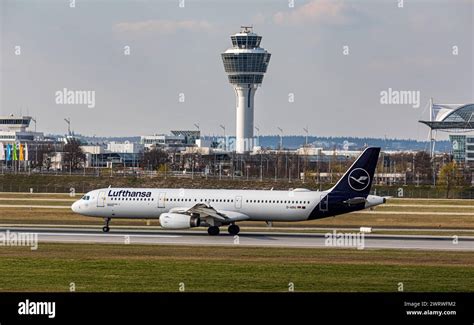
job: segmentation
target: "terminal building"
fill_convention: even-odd
[[[168,134],[160,134],[141,136],[141,144],[148,150],[155,148],[160,148],[166,150],[172,149],[180,151],[186,149],[186,147],[194,146],[200,139],[200,131],[180,130],[173,130]]]
[[[31,116],[16,116],[13,114],[7,116],[0,116],[0,144],[4,147],[4,152],[0,154],[3,160],[7,161],[9,159],[6,153],[7,147],[16,145],[24,148],[24,155],[17,157],[19,161],[24,159],[23,166],[31,166],[31,162],[37,163],[43,159],[41,154],[42,150],[41,148],[45,146],[54,151],[62,151],[65,142],[60,141],[54,137],[48,137],[43,134],[45,133],[29,130],[31,121],[36,122]],[[12,156],[11,159],[15,160]],[[6,164],[1,167],[5,167]]]
[[[430,121],[419,121],[430,128],[431,140],[430,154],[434,154],[436,140],[435,135],[437,131],[441,131],[450,133],[449,137],[451,142],[453,158],[457,163],[464,163],[470,166],[474,166],[474,104],[434,104],[431,100],[430,105]]]
[[[465,135],[453,134],[449,136],[452,145],[452,149],[453,159],[457,162],[464,162],[468,164],[474,166],[474,135]]]
[[[143,144],[130,142],[131,141],[119,142],[112,141],[108,143],[107,142],[107,146],[106,151],[110,152],[121,153],[132,153],[136,154],[142,152],[144,148]]]
[[[27,142],[40,141],[44,141],[45,139],[44,134],[40,132],[30,131],[28,129],[32,120],[32,116],[14,116],[13,114],[8,116],[0,116],[0,142],[7,143]]]

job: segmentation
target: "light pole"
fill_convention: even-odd
[[[71,130],[70,127],[71,123],[71,119],[69,118],[64,118],[64,121],[67,123],[68,127],[68,136],[72,135],[71,134]]]
[[[308,130],[308,126],[302,129],[304,130],[306,134],[305,141],[305,146],[309,145],[308,144],[308,135],[309,131]]]
[[[281,135],[280,133],[280,148],[278,149],[282,150],[283,148],[282,135],[283,137],[283,129],[279,127],[276,128],[280,131]]]
[[[275,169],[275,178],[274,180],[276,183],[277,179],[277,172],[278,160],[278,156],[276,156],[275,159],[275,165],[274,163]]]
[[[226,139],[226,135],[225,126],[221,124],[220,127],[221,128],[223,129],[224,135],[224,151],[227,151],[226,146],[227,141]]]
[[[260,132],[260,128],[256,126],[253,128],[256,130],[257,136],[257,145],[260,146],[259,140]]]
[[[200,124],[198,123],[194,123],[194,125],[199,133],[199,140],[201,138],[200,129]]]

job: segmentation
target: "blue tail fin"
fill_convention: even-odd
[[[350,197],[366,197],[370,191],[378,159],[380,148],[376,147],[367,147],[347,171],[344,175],[330,191],[333,192],[343,192],[349,194]]]

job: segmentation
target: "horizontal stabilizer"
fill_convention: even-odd
[[[348,205],[354,205],[359,204],[366,203],[366,200],[367,201],[365,197],[356,197],[349,199],[342,202]]]

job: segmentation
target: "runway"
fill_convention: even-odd
[[[341,245],[335,240],[328,242],[326,234],[306,233],[260,232],[241,232],[236,238],[224,232],[224,227],[220,236],[209,236],[205,230],[177,231],[156,230],[112,229],[110,233],[104,233],[97,229],[91,229],[78,227],[74,228],[34,227],[0,227],[0,233],[4,233],[8,230],[11,235],[17,233],[34,233],[38,235],[39,246],[43,243],[84,243],[107,244],[141,244],[164,245],[209,246],[236,246],[234,245],[261,247],[310,248],[323,248],[384,249],[448,250],[463,251],[474,251],[474,237],[460,236],[455,240],[450,236],[402,235],[383,235],[366,234],[351,246]],[[355,232],[342,232],[338,229],[337,234],[346,233],[359,234]]]

